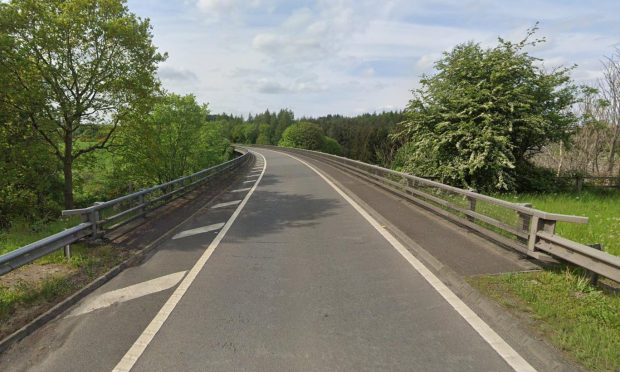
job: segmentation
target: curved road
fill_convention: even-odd
[[[181,226],[174,238],[166,240],[146,262],[125,271],[72,308],[67,315],[50,323],[9,350],[0,360],[2,370],[87,371],[254,370],[424,370],[476,371],[533,370],[529,363],[471,310],[369,215],[332,183],[303,161],[275,151],[256,149],[258,164],[248,176]]]

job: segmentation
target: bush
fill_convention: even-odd
[[[325,137],[321,128],[317,125],[305,122],[301,122],[290,126],[285,130],[279,143],[279,146],[287,147],[291,147],[312,150],[322,150],[325,144]]]
[[[538,167],[526,162],[517,165],[515,170],[516,192],[544,193],[555,192],[570,190],[569,181],[557,178],[554,171],[546,168]]]
[[[342,148],[338,142],[334,139],[330,137],[325,136],[324,139],[324,145],[322,149],[322,152],[335,155],[342,155]]]

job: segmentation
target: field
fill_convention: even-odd
[[[601,243],[605,251],[611,254],[620,255],[620,191],[599,191],[587,190],[579,193],[545,194],[522,194],[509,196],[503,195],[498,196],[509,201],[522,203],[527,202],[532,203],[534,208],[548,212],[584,216],[589,217],[589,223],[584,225],[565,223],[557,223],[556,233],[563,237],[585,244]]]

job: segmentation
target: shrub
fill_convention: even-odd
[[[335,155],[342,155],[342,148],[338,142],[334,139],[330,137],[325,136],[324,139],[324,145],[322,149],[322,152]]]
[[[285,130],[279,143],[279,146],[299,148],[311,150],[322,150],[325,144],[325,137],[321,128],[314,124],[303,122],[301,122],[290,126]]]

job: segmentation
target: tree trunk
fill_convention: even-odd
[[[556,177],[558,177],[561,175],[563,163],[564,153],[563,149],[564,145],[562,140],[561,139],[559,146],[559,162],[556,174]]]
[[[72,149],[73,145],[72,140],[72,136],[69,134],[65,136],[65,148],[63,162],[64,184],[64,205],[65,209],[74,209],[73,188],[73,179],[72,168],[73,158]]]
[[[613,176],[613,172],[615,164],[615,157],[617,149],[619,133],[620,133],[620,125],[616,127],[612,140],[611,138],[610,149],[608,159],[608,176]]]

